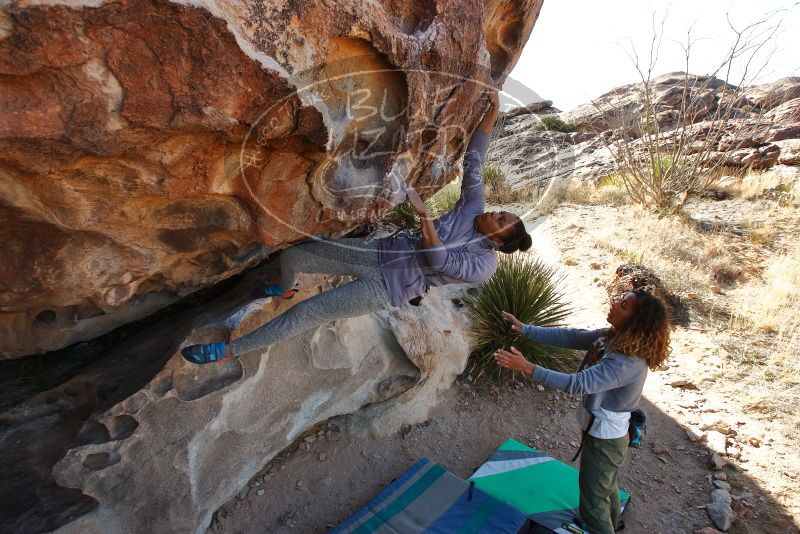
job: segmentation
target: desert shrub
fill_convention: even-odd
[[[531,128],[535,131],[555,131],[565,133],[575,132],[576,128],[574,124],[569,122],[565,122],[556,115],[549,115],[540,117],[540,122]]]
[[[564,301],[561,276],[552,268],[523,254],[500,256],[497,271],[490,279],[468,292],[464,299],[469,319],[474,348],[466,369],[476,380],[480,378],[498,380],[513,374],[495,363],[493,356],[496,350],[513,346],[520,350],[532,363],[563,371],[574,371],[581,358],[577,353],[540,344],[514,333],[501,315],[502,310],[511,313],[524,323],[550,327],[561,325],[572,309]]]
[[[499,168],[491,165],[484,165],[482,170],[483,172],[484,183],[487,188],[494,188],[506,184],[505,176]]]
[[[601,177],[594,182],[574,182],[570,184],[564,196],[564,201],[569,203],[589,205],[609,205],[618,206],[630,203],[630,199],[621,176],[617,174],[612,174]]]
[[[752,201],[763,198],[765,192],[772,190],[791,194],[795,183],[782,174],[773,170],[761,171],[740,171],[738,174],[730,173],[720,177],[719,189],[729,198],[740,198]]]
[[[618,174],[624,183],[626,189],[631,196],[645,206],[663,213],[679,211],[692,193],[696,193],[692,185],[697,182],[692,175],[700,171],[692,166],[684,159],[677,159],[670,156],[661,156],[641,159],[633,165],[620,169]],[[713,182],[709,174],[698,190],[708,188]]]
[[[499,168],[489,165],[484,165],[483,172],[485,191],[485,196],[487,203],[497,205],[504,205],[519,201],[529,200],[532,196],[532,192],[531,188],[525,187],[513,189],[507,181],[504,174]]]
[[[602,177],[598,179],[596,183],[598,187],[624,187],[624,181],[621,175],[617,174],[610,174]]]

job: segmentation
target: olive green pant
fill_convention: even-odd
[[[613,534],[618,526],[621,512],[617,478],[618,472],[625,459],[629,440],[628,435],[614,439],[602,439],[586,434],[581,452],[579,478],[579,510],[585,528],[593,534]]]

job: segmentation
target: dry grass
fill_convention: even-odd
[[[609,175],[599,179],[593,183],[582,182],[570,184],[563,198],[564,202],[586,205],[602,205],[619,206],[633,203],[627,191],[624,183],[622,179],[619,175]]]
[[[797,229],[800,218],[800,179],[775,172],[766,172],[737,177],[722,178],[716,188],[725,195],[711,194],[688,205],[682,214],[661,216],[632,202],[621,179],[613,174],[591,184],[573,183],[551,195],[549,212],[560,202],[609,208],[602,224],[593,231],[593,246],[608,251],[620,261],[645,265],[661,278],[667,288],[690,307],[691,329],[712,334],[721,359],[716,381],[726,394],[741,401],[741,405],[764,418],[782,421],[778,426],[790,435],[800,437],[800,413],[794,404],[800,396],[800,362],[795,349],[800,343],[800,233]],[[564,262],[569,265],[580,261],[569,258]]]
[[[532,187],[524,187],[513,189],[506,179],[505,175],[499,168],[488,165],[483,166],[483,172],[485,188],[485,196],[487,203],[494,205],[505,205],[517,202],[524,202],[529,201],[533,198],[534,192]]]
[[[596,245],[610,251],[621,260],[644,264],[655,272],[672,292],[691,304],[693,326],[717,332],[725,364],[719,379],[732,395],[739,395],[748,407],[768,418],[779,418],[786,421],[792,434],[800,437],[800,414],[794,405],[800,393],[800,360],[795,352],[800,340],[800,236],[783,228],[763,226],[764,234],[789,236],[775,242],[771,238],[766,245],[751,236],[738,236],[725,231],[703,232],[685,218],[678,216],[659,217],[637,206],[621,208],[630,221],[630,232],[616,231]],[[793,210],[795,222],[800,214],[796,208],[784,207],[785,212]]]
[[[538,198],[536,202],[536,209],[540,215],[550,215],[559,205],[565,201],[572,186],[571,182],[567,180],[559,180],[550,182],[549,186],[538,194]]]
[[[732,295],[733,299],[730,327],[753,336],[767,335],[766,342],[770,349],[771,359],[781,370],[781,378],[791,379],[800,385],[800,361],[795,354],[795,348],[800,339],[800,242],[795,242],[789,249],[768,259],[761,278],[741,288]]]
[[[771,170],[762,172],[755,172],[739,177],[726,177],[720,178],[719,185],[719,189],[723,191],[728,195],[735,198],[741,198],[751,200],[762,197],[765,193],[771,191],[778,194],[784,193],[787,199],[797,198],[798,194],[797,190],[799,185],[797,181],[783,174]]]
[[[748,393],[748,406],[768,417],[779,417],[788,421],[793,433],[800,436],[800,413],[793,404],[800,394],[800,362],[795,349],[800,341],[800,236],[796,230],[800,209],[775,197],[771,208],[765,208],[763,199],[756,202],[733,201],[727,209],[737,222],[746,221],[743,236],[724,230],[703,231],[686,216],[660,216],[636,206],[622,208],[630,223],[630,232],[615,231],[597,245],[610,251],[621,260],[644,264],[655,272],[672,292],[691,303],[693,321],[720,332],[720,343],[728,361],[724,377],[730,388]],[[771,175],[757,175],[748,183],[746,178],[738,191],[743,198],[762,198],[763,189],[779,190],[782,182]]]
[[[683,298],[697,301],[711,293],[710,287],[719,285],[719,278],[731,276],[730,269],[737,268],[740,259],[728,241],[729,237],[721,233],[705,234],[679,216],[659,216],[639,207],[631,207],[626,211],[631,217],[634,231],[625,237],[617,235],[598,245],[608,250],[624,262],[633,262],[645,265],[656,273],[674,293]]]

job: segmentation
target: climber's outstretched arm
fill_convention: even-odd
[[[464,171],[461,190],[461,197],[453,210],[461,210],[466,209],[470,211],[482,212],[484,208],[484,202],[483,164],[491,135],[499,111],[499,102],[497,91],[492,90],[488,92],[490,104],[479,125],[471,138],[464,157]]]
[[[422,234],[421,245],[426,255],[426,259],[431,260],[428,256],[429,251],[439,248],[446,254],[440,238],[433,222],[434,220],[430,215],[424,202],[413,187],[407,186],[406,190],[408,201],[412,207],[420,217]]]

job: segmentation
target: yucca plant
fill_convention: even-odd
[[[466,294],[464,300],[470,321],[470,328],[473,341],[473,349],[466,371],[477,381],[480,377],[497,381],[514,374],[494,362],[494,352],[501,348],[516,347],[531,361],[535,364],[561,371],[574,371],[580,361],[580,355],[574,351],[555,348],[529,340],[512,331],[510,325],[502,317],[501,312],[506,311],[514,315],[523,323],[549,327],[562,325],[564,320],[571,312],[571,307],[564,302],[564,296],[561,288],[563,279],[556,270],[523,254],[503,255],[498,260],[498,268],[491,278]]]

